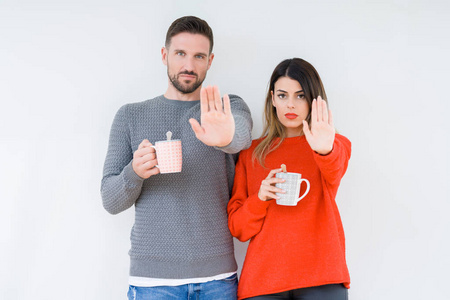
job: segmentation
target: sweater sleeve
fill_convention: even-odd
[[[325,155],[321,155],[315,152],[314,153],[314,158],[320,170],[325,181],[329,184],[333,186],[339,185],[341,179],[344,175],[347,169],[349,160],[351,155],[351,142],[345,137],[341,135],[337,134],[336,135],[333,146],[333,150],[329,154]]]
[[[104,208],[111,214],[117,214],[131,207],[139,196],[141,192],[142,185],[144,180],[135,173],[132,167],[132,162],[133,154],[130,139],[130,133],[127,121],[127,104],[119,109],[114,119],[111,129],[108,149],[104,165],[101,187],[101,193]]]
[[[233,154],[237,153],[242,150],[247,149],[251,144],[251,133],[253,124],[250,111],[247,105],[242,98],[235,95],[229,95],[231,108],[235,124],[235,133],[233,139],[229,145],[222,147],[214,147],[217,149],[229,154]]]
[[[249,240],[260,232],[266,215],[269,204],[269,201],[261,201],[256,194],[248,195],[248,189],[247,174],[243,155],[240,155],[237,163],[232,195],[227,207],[228,215],[228,223],[231,234],[243,242]]]

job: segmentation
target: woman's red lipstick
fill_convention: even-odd
[[[287,113],[286,112],[285,117],[289,119],[294,119],[298,117],[298,115],[293,113]]]

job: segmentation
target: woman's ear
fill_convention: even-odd
[[[273,91],[271,91],[272,104],[275,108],[275,105]]]

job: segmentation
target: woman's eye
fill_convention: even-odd
[[[286,97],[286,95],[284,94],[278,94],[278,97],[281,99],[285,99]]]

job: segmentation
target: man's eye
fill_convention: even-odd
[[[184,56],[185,54],[182,52],[177,52],[176,55],[180,56]]]
[[[201,59],[205,58],[204,57],[203,55],[196,55],[196,58]]]

